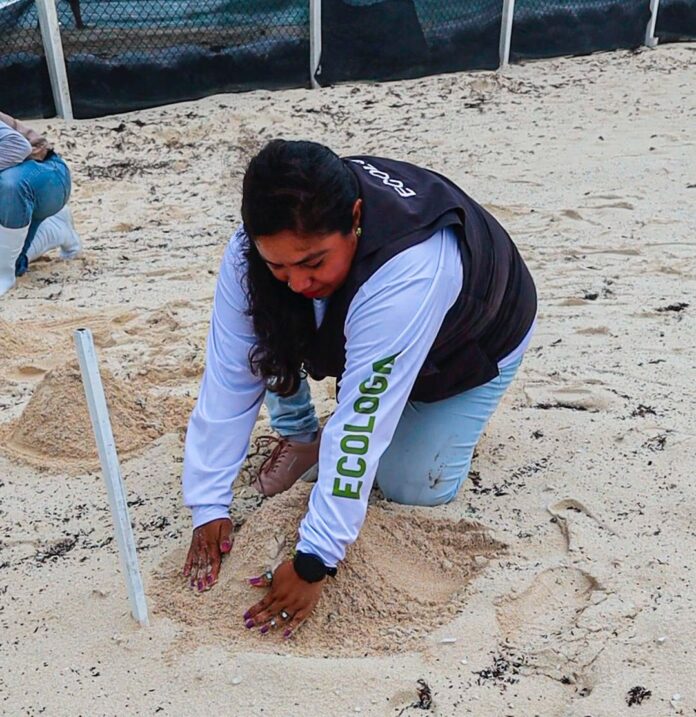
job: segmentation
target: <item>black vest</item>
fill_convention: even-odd
[[[356,156],[343,159],[357,179],[362,200],[361,236],[346,282],[331,296],[305,365],[313,378],[341,377],[345,363],[344,325],[349,305],[360,287],[383,265],[398,253],[427,239],[443,227],[451,227],[458,236],[463,269],[463,283],[461,293],[447,314],[414,385],[409,399],[426,402],[441,400],[490,381],[498,375],[497,362],[516,348],[530,329],[536,313],[536,290],[531,276],[510,237],[495,219],[448,179],[436,173],[404,162],[368,156]]]

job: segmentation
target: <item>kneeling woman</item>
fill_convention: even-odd
[[[289,637],[316,605],[326,576],[333,574],[363,524],[371,488],[375,479],[386,498],[405,504],[431,506],[452,501],[466,478],[476,443],[518,368],[531,337],[536,315],[536,294],[533,279],[508,235],[493,217],[445,177],[407,163],[368,156],[341,158],[319,143],[274,140],[252,158],[243,181],[242,225],[231,239],[223,259],[215,296],[204,377],[186,437],[183,483],[185,503],[192,509],[194,532],[184,571],[193,586],[204,590],[217,580],[221,554],[230,550],[232,484],[245,457],[253,427],[266,391],[272,425],[283,436],[255,486],[268,495],[287,489],[318,456],[318,478],[300,528],[296,557],[257,582],[270,587],[266,596],[243,615],[248,627],[281,627]],[[303,371],[316,378],[338,377],[337,408],[320,434]]]
[[[62,259],[73,259],[81,250],[80,239],[74,229],[67,203],[71,189],[71,175],[66,164],[44,137],[14,118],[0,112],[0,297],[15,285],[15,277],[25,274],[30,261],[55,248],[60,248]]]

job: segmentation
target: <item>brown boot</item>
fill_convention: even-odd
[[[276,444],[271,454],[261,466],[258,477],[252,484],[254,488],[265,496],[269,497],[288,490],[293,484],[318,462],[321,431],[317,433],[316,439],[310,443],[293,442],[289,439],[268,436],[269,442],[275,442]]]

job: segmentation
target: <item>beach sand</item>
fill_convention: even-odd
[[[72,166],[74,188],[71,207],[85,246],[84,257],[66,264],[55,257],[38,260],[0,304],[0,715],[229,715],[279,717],[302,715],[475,715],[479,717],[591,717],[692,715],[696,712],[694,479],[696,376],[696,146],[696,44],[515,65],[499,73],[461,73],[402,82],[231,95],[72,124],[37,121]],[[520,372],[478,448],[470,476],[454,503],[433,509],[408,509],[373,497],[364,531],[306,627],[290,642],[245,631],[240,616],[259,595],[241,581],[289,552],[309,488],[305,485],[263,502],[248,485],[266,452],[259,438],[270,431],[263,410],[231,512],[240,529],[218,586],[199,597],[188,592],[178,574],[190,537],[190,517],[179,495],[183,437],[204,364],[205,338],[218,265],[227,239],[239,221],[240,183],[246,162],[268,139],[279,137],[321,140],[342,154],[367,153],[411,160],[446,174],[492,211],[511,233],[534,274],[540,293],[539,328]],[[105,491],[79,380],[72,331],[91,327],[100,358],[151,615],[151,626],[141,629],[130,617]],[[326,381],[313,392],[323,421],[332,411],[333,386]],[[434,700],[429,710],[419,709],[418,679],[428,684]]]

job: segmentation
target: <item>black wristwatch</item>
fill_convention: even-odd
[[[294,568],[299,577],[307,582],[312,583],[321,581],[327,575],[331,577],[335,576],[337,572],[337,568],[327,567],[318,556],[310,553],[305,553],[297,551],[293,562]]]

